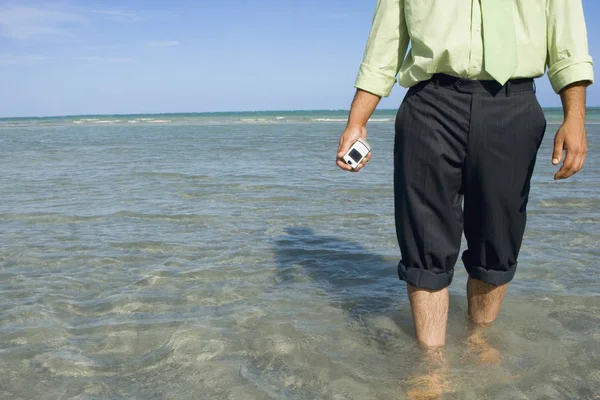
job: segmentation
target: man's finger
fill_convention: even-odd
[[[554,144],[554,148],[552,158],[552,163],[557,166],[560,162],[562,158],[563,152],[564,139],[563,139],[562,135],[558,134],[555,137]]]
[[[341,146],[336,157],[341,158],[348,153],[350,146]]]
[[[555,175],[555,179],[564,179],[569,177],[576,172],[575,168],[578,164],[576,153],[572,150],[567,150],[565,159],[563,164],[559,170]]]
[[[345,146],[344,145],[344,137],[343,134],[340,138],[340,142],[339,143],[337,156],[338,158],[342,158],[345,154],[345,153],[343,150]]]
[[[572,150],[567,150],[567,156],[564,163],[562,168],[558,171],[555,178],[558,177],[557,179],[565,179],[570,177],[574,175],[582,169],[584,164],[585,164],[586,150],[570,149]],[[568,160],[570,155],[573,160]]]
[[[580,157],[580,163],[578,167],[577,171],[580,171],[583,167],[585,163],[586,159],[585,153],[584,155]]]
[[[585,162],[586,154],[585,156],[585,151],[581,151],[577,153],[575,162],[574,163],[574,167],[572,175],[579,172],[582,169]]]
[[[337,166],[344,170],[348,171],[352,171],[352,169],[347,163],[343,161],[343,159],[338,158],[336,161]]]
[[[362,168],[370,161],[372,152],[368,152],[370,153],[362,160],[360,164],[360,168]]]

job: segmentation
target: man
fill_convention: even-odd
[[[496,319],[509,282],[513,279],[525,226],[530,180],[546,126],[545,118],[537,100],[532,79],[544,75],[546,67],[554,90],[560,94],[564,110],[564,122],[555,136],[552,163],[560,166],[554,179],[566,179],[581,169],[586,156],[585,107],[586,86],[593,82],[593,64],[588,53],[586,31],[581,0],[379,0],[364,57],[355,86],[357,91],[353,101],[346,129],[341,135],[336,164],[344,170],[352,170],[341,158],[359,137],[366,138],[366,125],[381,97],[388,96],[398,76],[400,85],[410,88],[397,114],[394,156],[395,169],[394,180],[396,229],[402,255],[398,268],[399,278],[406,281],[418,342],[429,348],[442,346],[445,342],[448,308],[448,290],[458,256],[463,228],[468,247],[461,257],[469,275],[467,290],[469,316],[475,325],[487,325]],[[360,170],[370,160],[370,154],[356,170]]]

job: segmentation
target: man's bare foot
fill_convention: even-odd
[[[501,361],[501,357],[499,351],[491,346],[488,341],[484,331],[484,327],[479,326],[471,327],[471,332],[469,336],[465,341],[465,342],[468,347],[469,351],[476,354],[478,359],[478,362],[482,364],[499,364]]]
[[[451,391],[451,386],[450,382],[438,374],[430,374],[411,379],[407,382],[410,388],[407,392],[406,395],[409,400],[429,400],[440,399],[443,394]]]
[[[415,377],[409,379],[405,381],[409,388],[406,395],[409,400],[429,400],[440,399],[443,394],[451,392],[452,388],[451,382],[448,376],[448,367],[446,358],[441,348],[425,349],[425,360],[427,364],[428,373]]]

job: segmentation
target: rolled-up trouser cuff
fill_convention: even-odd
[[[418,268],[407,268],[401,261],[398,265],[398,272],[399,278],[408,284],[419,289],[440,290],[449,286],[452,281],[454,271],[441,273],[434,273],[430,271]]]
[[[465,262],[465,267],[470,277],[478,280],[492,285],[497,286],[503,285],[512,281],[515,275],[517,267],[517,263],[510,266],[507,271],[503,271],[486,269],[480,266],[469,265]]]

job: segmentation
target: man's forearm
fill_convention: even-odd
[[[555,180],[564,179],[568,178],[579,171],[584,164],[587,151],[587,146],[585,125],[586,109],[586,88],[588,82],[583,81],[574,83],[561,90],[560,95],[562,101],[564,113],[564,121],[555,136],[552,163],[557,166],[563,159],[563,152],[566,153],[563,164],[555,175]]]
[[[585,122],[586,114],[586,88],[589,83],[587,82],[577,82],[567,86],[562,91],[561,89],[560,95],[563,107],[564,117],[565,120],[572,119],[578,119]]]
[[[381,97],[360,89],[357,90],[353,100],[348,120],[348,126],[356,125],[361,126],[365,126],[376,108],[381,98]]]

